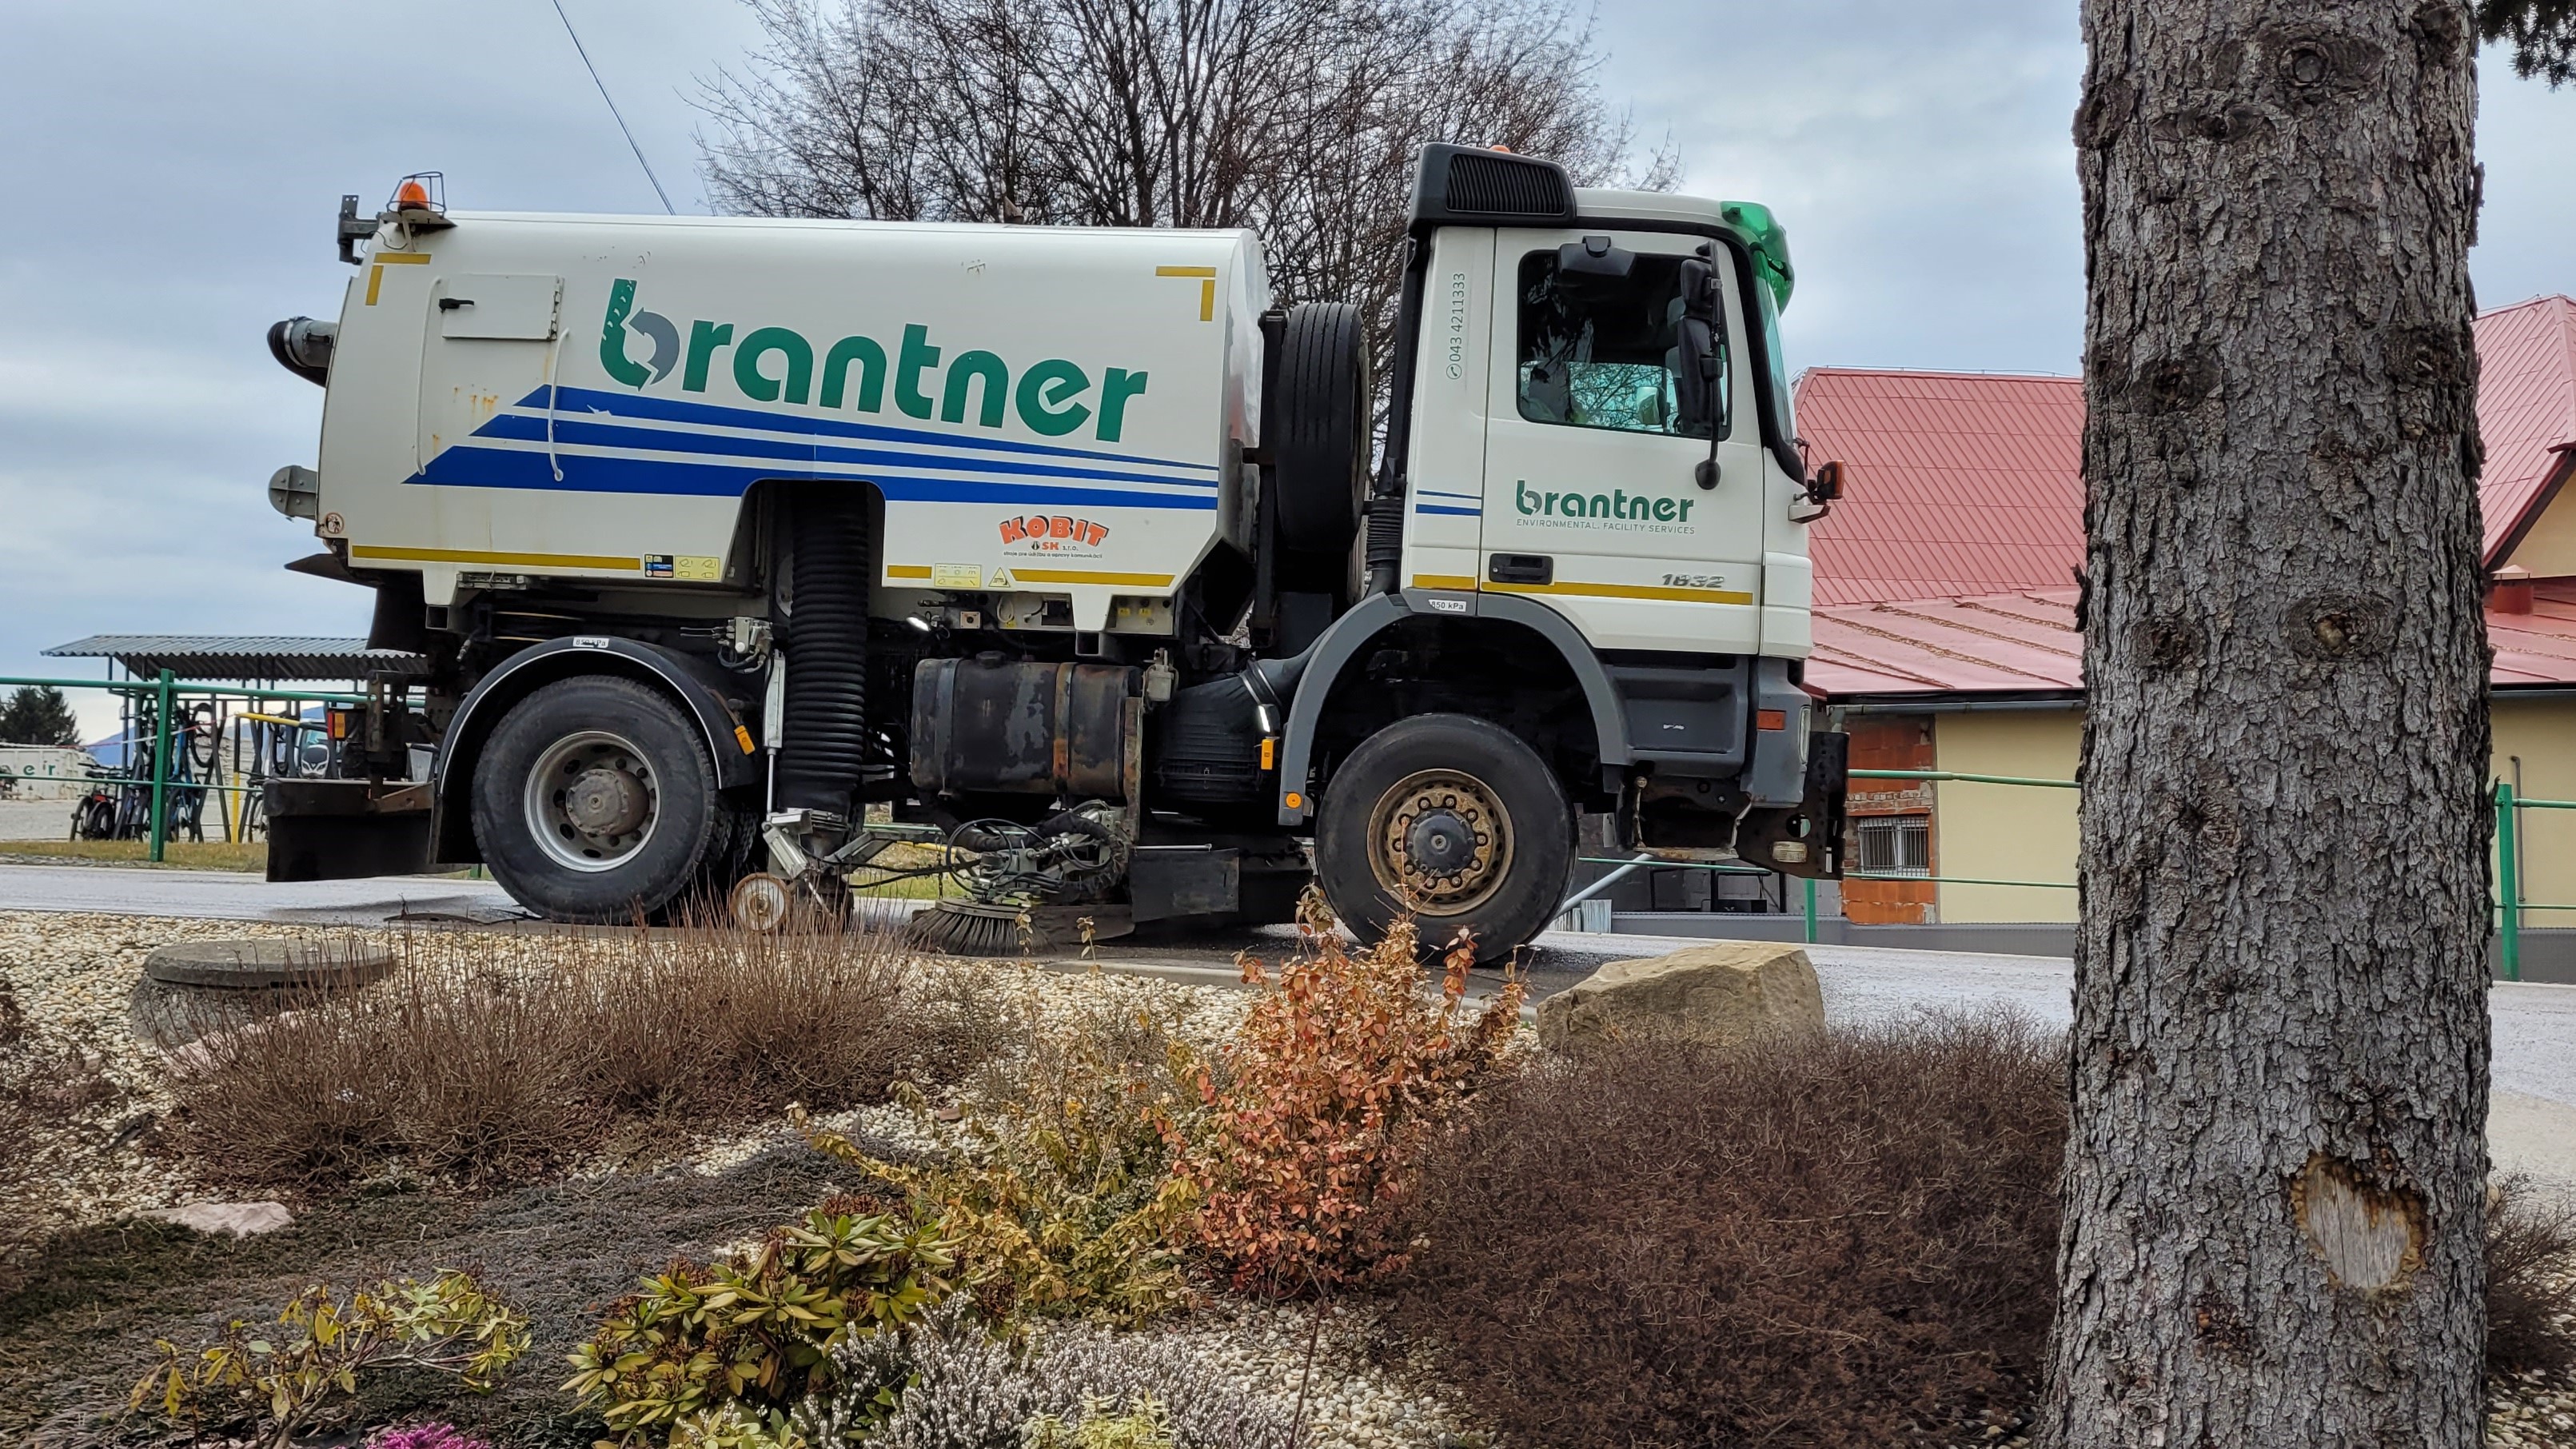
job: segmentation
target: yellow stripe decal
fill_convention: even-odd
[[[1415,575],[1411,586],[1424,589],[1468,591],[1485,590],[1503,592],[1742,605],[1753,604],[1754,595],[1742,591],[1592,583],[1527,584],[1491,582],[1481,584],[1471,577],[1447,575]]]
[[[1481,586],[1492,591],[1504,592],[1739,605],[1751,605],[1754,601],[1753,594],[1743,591],[1590,583],[1526,584],[1491,582]]]
[[[417,562],[434,562],[517,567],[557,568],[635,572],[642,568],[642,560],[635,556],[606,556],[567,554],[525,554],[488,551],[368,546],[351,547],[351,558]]]
[[[1043,583],[1121,585],[1164,589],[1173,583],[1173,575],[1101,571],[1012,568],[1011,573],[1019,583]]]
[[[370,261],[380,264],[426,264],[432,259],[428,254],[412,252],[385,252],[381,251],[371,255]]]
[[[1200,320],[1204,322],[1213,320],[1217,269],[1210,266],[1178,266],[1169,265],[1156,267],[1155,276],[1162,277],[1195,278],[1202,279],[1200,291]]]
[[[886,565],[885,574],[888,579],[928,579],[932,577],[932,571],[929,566],[909,565],[891,565]]]

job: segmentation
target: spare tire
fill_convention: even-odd
[[[1359,308],[1344,303],[1303,303],[1289,308],[1282,337],[1274,402],[1281,416],[1263,422],[1270,434],[1281,546],[1301,553],[1335,555],[1348,551],[1357,536],[1367,484],[1372,408],[1370,361]]]

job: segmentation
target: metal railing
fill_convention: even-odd
[[[104,690],[126,696],[150,697],[152,739],[150,776],[83,774],[72,782],[86,787],[109,786],[149,789],[147,860],[163,864],[168,842],[173,792],[177,790],[248,794],[259,789],[259,781],[230,785],[174,779],[172,768],[176,706],[181,699],[230,699],[299,705],[310,703],[365,705],[367,696],[297,688],[253,688],[179,680],[166,668],[153,679],[115,680],[0,677],[0,688],[34,687],[62,690]]]
[[[2534,911],[2576,912],[2576,904],[2522,902],[2518,843],[2520,812],[2531,809],[2576,810],[2576,800],[2519,798],[2510,782],[2498,781],[2494,788],[2495,846],[2498,864],[2495,908],[2498,926],[2498,965],[2504,981],[2521,981],[2522,915]],[[1935,770],[1851,770],[1847,778],[2080,790],[2077,781]],[[1660,861],[1643,855],[1635,858],[1578,857],[1580,862],[1621,867],[1588,886],[1571,900],[1589,897],[1635,869],[1694,869],[1720,874],[1771,876],[1775,872],[1744,864]],[[2076,882],[2016,880],[1982,877],[1846,870],[1844,881],[1898,881],[2046,890],[2076,890]],[[1802,881],[1804,938],[1810,945],[1819,941],[1817,886],[1813,878]]]

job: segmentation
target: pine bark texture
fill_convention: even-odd
[[[2442,0],[2084,0],[2088,71],[2075,126],[2088,252],[2084,813],[2061,1301],[2040,1431],[2052,1446],[2182,1449],[2468,1449],[2482,1437],[2483,1272],[2480,1255],[2487,1075],[2487,650],[2482,629],[2472,292],[2474,53],[2468,7]]]

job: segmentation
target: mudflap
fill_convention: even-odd
[[[1746,812],[1737,829],[1736,848],[1741,860],[1793,876],[1820,879],[1841,879],[1844,871],[1849,735],[1841,732],[1815,731],[1809,736],[1806,779],[1802,801],[1795,809],[1757,808]]]
[[[432,789],[427,783],[271,779],[262,785],[262,804],[268,820],[269,844],[266,879],[274,883],[426,874],[431,870]]]

